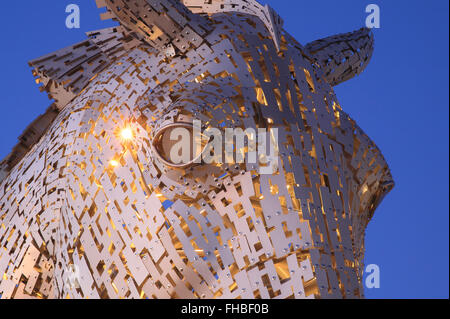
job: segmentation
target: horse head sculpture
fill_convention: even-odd
[[[362,283],[365,229],[379,203],[394,185],[388,165],[376,146],[341,107],[332,88],[358,75],[369,63],[373,50],[373,35],[367,28],[301,45],[283,27],[283,21],[274,10],[253,0],[97,0],[98,6],[107,8],[101,18],[117,20],[119,26],[87,33],[87,40],[30,62],[38,82],[54,101],[53,105],[25,131],[13,153],[1,163],[0,208],[0,297],[7,298],[355,298],[364,296]],[[169,153],[178,140],[172,138],[178,128],[193,134],[196,128],[224,133],[225,138],[214,136],[216,145],[227,144],[226,129],[245,134],[241,142],[234,136],[225,148],[235,154],[230,160],[214,152],[216,161],[207,162],[188,151],[188,161],[177,164]],[[251,153],[268,142],[276,146],[272,155]],[[255,138],[262,131],[264,138]]]

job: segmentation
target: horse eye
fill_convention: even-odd
[[[185,168],[197,164],[201,164],[201,158],[207,144],[208,140],[201,132],[195,130],[192,124],[184,123],[176,123],[165,126],[158,130],[154,136],[152,145],[155,153],[160,160],[167,166],[175,168]]]

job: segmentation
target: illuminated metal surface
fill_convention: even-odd
[[[122,26],[89,33],[86,41],[30,62],[44,90],[56,101],[46,114],[27,129],[21,142],[0,167],[0,298],[361,298],[365,229],[377,206],[394,185],[389,169],[379,150],[339,105],[332,87],[359,74],[369,62],[373,49],[373,35],[366,29],[325,39],[302,46],[282,28],[283,22],[274,11],[251,0],[184,0],[185,6],[177,0],[147,0],[123,1],[97,0],[98,5],[109,8],[102,18],[117,18]],[[259,175],[259,164],[202,165],[184,169],[174,169],[164,165],[152,151],[152,139],[160,127],[197,118],[210,127],[279,128],[280,171],[271,175]],[[76,285],[70,284],[75,268],[79,277]],[[33,137],[27,145],[27,136]]]

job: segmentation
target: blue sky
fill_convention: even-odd
[[[379,4],[381,11],[381,28],[375,31],[376,47],[372,62],[361,76],[337,87],[336,92],[341,105],[379,146],[391,167],[397,186],[380,206],[368,228],[366,239],[366,264],[378,264],[381,271],[381,289],[366,290],[367,298],[449,298],[449,90],[449,40],[449,0],[340,0],[318,0],[314,1],[296,0],[264,0],[285,19],[285,28],[303,44],[333,34],[351,31],[363,27],[366,16],[365,7],[371,3]],[[1,70],[0,85],[3,133],[0,138],[0,158],[7,155],[26,126],[51,104],[46,95],[39,92],[29,69],[27,61],[84,39],[84,32],[109,26],[112,22],[101,22],[94,0],[42,0],[38,1],[10,1],[3,3],[0,18],[2,45],[0,52]],[[77,30],[65,28],[65,7],[71,3],[79,4],[81,11],[81,28]]]

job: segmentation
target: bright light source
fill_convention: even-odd
[[[116,167],[119,166],[119,162],[115,160],[111,160],[110,163],[110,164],[112,167]]]
[[[131,129],[130,128],[126,128],[122,130],[121,133],[122,138],[126,140],[129,140],[133,138],[133,133]]]

